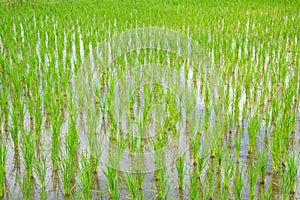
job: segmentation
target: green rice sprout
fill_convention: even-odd
[[[141,185],[142,185],[144,177],[144,175],[139,173],[127,173],[125,177],[125,179],[127,186],[130,191],[129,197],[132,199],[144,199],[144,195],[143,194]]]
[[[259,113],[257,113],[253,115],[249,122],[248,128],[249,142],[248,149],[248,153],[252,154],[254,150],[256,143],[257,137],[258,131],[259,133],[260,123],[260,118],[258,114]]]
[[[198,158],[198,162],[196,166],[197,177],[200,181],[201,177],[201,176],[205,168],[207,161],[206,157],[204,156],[206,155],[201,155],[199,152]]]
[[[81,163],[79,178],[80,182],[81,194],[82,194],[81,198],[86,199],[91,199],[92,188],[93,182],[93,178],[92,165],[88,155],[84,154],[81,154],[81,158],[80,165]]]
[[[74,183],[75,169],[74,160],[71,159],[71,157],[62,157],[60,167],[61,176],[63,188],[64,189],[63,193],[65,198],[70,198],[72,197],[72,193],[74,189]]]
[[[78,157],[77,159],[78,141],[78,136],[75,121],[74,117],[71,116],[69,120],[70,120],[68,130],[68,132],[65,139],[65,143],[66,153],[69,157],[74,163],[75,167],[77,165]]]
[[[189,185],[190,185],[188,189],[190,198],[192,199],[196,199],[200,198],[201,192],[201,190],[199,193],[199,188],[200,182],[197,175],[196,175],[192,173],[190,173]]]
[[[250,178],[249,183],[250,181],[250,193],[249,195],[252,200],[255,196],[255,193],[256,185],[259,173],[258,169],[257,171],[255,166],[253,162],[250,168]]]
[[[237,162],[238,164],[240,161],[240,156],[241,148],[242,138],[242,134],[240,133],[235,134],[237,135],[235,139],[234,138],[236,156]]]
[[[53,165],[53,170],[56,171],[58,170],[59,154],[60,145],[61,137],[61,128],[63,124],[63,123],[60,104],[55,101],[53,101],[51,107],[51,115],[52,123],[51,121],[52,129],[52,148],[51,157]]]
[[[237,169],[237,171],[238,172],[234,173],[234,178],[233,176],[234,182],[234,195],[235,199],[241,200],[242,198],[242,193],[243,195],[242,191],[244,186],[243,178],[243,174]]]
[[[29,132],[25,131],[22,135],[21,150],[23,158],[23,160],[27,175],[29,179],[33,178],[33,172],[35,164],[35,144],[33,136],[32,138],[32,134],[29,130]]]
[[[164,199],[168,199],[168,193],[170,189],[169,183],[167,178],[166,175],[166,169],[160,169],[156,171],[156,174],[159,174],[155,177],[158,177],[156,184],[157,191],[156,196],[156,198],[161,200]]]
[[[261,193],[263,194],[263,198],[265,198],[267,200],[271,200],[272,198],[272,180],[271,178],[269,186],[264,190],[266,190],[265,193]]]
[[[257,167],[259,171],[260,180],[260,184],[265,184],[265,182],[267,170],[268,159],[267,154],[265,151],[266,150],[261,150],[263,151],[259,151],[257,157]]]
[[[217,185],[215,181],[214,172],[214,171],[213,167],[209,167],[208,171],[205,173],[207,173],[207,177],[205,181],[204,190],[205,188],[204,198],[209,199],[213,198],[215,194],[216,190],[216,185]]]
[[[106,177],[108,181],[108,193],[110,198],[113,199],[118,199],[120,198],[119,194],[118,181],[118,177],[117,170],[115,168],[109,167],[107,165],[106,170],[107,171],[103,171],[103,172]]]
[[[178,175],[179,185],[179,189],[183,189],[184,179],[186,169],[185,168],[185,156],[184,154],[182,155],[177,159],[176,163],[176,167]]]
[[[46,163],[46,159],[43,155],[38,161],[37,157],[35,162],[36,164],[36,168],[39,179],[41,184],[40,195],[40,199],[45,200],[47,199],[46,184],[47,167]]]
[[[231,157],[230,159],[229,156],[228,150],[225,154],[225,159],[222,164],[223,166],[224,173],[223,180],[224,188],[227,189],[229,188],[229,185],[231,181],[231,177],[233,176],[234,165],[234,161]]]
[[[0,198],[4,198],[5,192],[5,187],[6,171],[6,166],[7,152],[7,148],[5,142],[3,142],[0,146]]]
[[[200,137],[200,133],[197,133],[194,137],[194,138],[191,145],[192,147],[192,149],[194,157],[194,163],[192,164],[197,165],[198,161],[198,156],[201,144]]]
[[[296,191],[296,184],[297,172],[299,165],[299,154],[296,156],[292,154],[292,155],[289,156],[287,162],[287,181],[286,183],[289,187],[288,186],[290,195],[291,194],[294,194]]]
[[[23,199],[27,200],[31,199],[31,178],[28,177],[28,176],[24,176],[23,175],[22,180],[19,181],[20,189],[21,187],[22,197]]]

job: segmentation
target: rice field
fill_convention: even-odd
[[[186,1],[172,0],[159,1],[131,0],[25,1],[4,0],[0,4],[0,199],[285,199],[300,199],[300,16],[300,2],[293,0],[272,1],[264,0],[221,1],[195,0]]]

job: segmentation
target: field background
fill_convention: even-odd
[[[168,0],[136,1],[132,0],[70,1],[1,1],[0,7],[0,199],[40,198],[81,199],[91,198],[132,199],[250,199],[300,199],[299,169],[300,131],[299,107],[300,95],[300,1],[292,0],[272,1],[262,0],[220,1],[192,0],[188,1]],[[179,31],[197,40],[214,64],[220,68],[225,84],[224,125],[221,139],[213,147],[210,155],[203,156],[198,152],[197,145],[193,145],[184,157],[173,166],[159,172],[130,176],[98,164],[98,160],[89,154],[85,154],[85,150],[92,147],[82,145],[76,119],[72,117],[72,80],[89,54],[100,42],[119,32],[143,27],[158,27]],[[180,171],[184,167],[183,187],[179,187]],[[136,180],[135,185],[129,184],[129,180]],[[204,89],[201,94],[206,94]]]

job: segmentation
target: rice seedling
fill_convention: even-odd
[[[75,186],[75,177],[77,162],[77,152],[78,138],[75,123],[71,116],[68,129],[68,133],[66,134],[65,143],[66,153],[61,155],[61,158],[62,162],[60,166],[61,168],[62,178],[64,190],[64,196],[69,199]]]
[[[98,172],[98,168],[99,156],[101,153],[101,143],[102,145],[101,136],[99,140],[99,136],[95,126],[97,123],[98,118],[99,120],[99,116],[94,112],[96,112],[96,108],[95,110],[88,110],[88,115],[91,116],[87,122],[88,127],[89,127],[87,131],[88,140],[91,154],[90,155],[91,164],[92,164],[93,173],[97,173]],[[93,109],[95,108],[90,108]]]
[[[127,186],[130,191],[129,197],[132,199],[144,199],[144,196],[142,191],[142,187],[141,187],[144,181],[144,176],[143,174],[131,173],[127,173],[125,179]]]
[[[282,165],[280,168],[279,184],[280,192],[280,193],[282,197],[282,199],[289,199],[289,185],[285,183],[288,181],[287,173],[284,169]]]
[[[80,163],[81,165],[79,178],[80,180],[80,186],[82,195],[81,197],[85,199],[91,199],[92,187],[93,183],[93,179],[92,166],[89,158],[88,155],[82,154],[81,157],[81,161]]]
[[[127,174],[125,180],[126,178],[127,187],[129,188],[130,192],[130,198],[133,199],[139,199],[139,193],[140,193],[139,191],[137,177],[135,174],[129,173]]]
[[[201,197],[201,195],[200,197],[202,190],[201,192],[201,189],[199,193],[199,188],[200,182],[197,176],[192,173],[190,175],[190,185],[188,189],[189,190],[189,194],[191,199],[197,199]]]
[[[207,172],[207,176],[205,180],[205,183],[203,188],[205,189],[204,196],[205,199],[209,199],[213,198],[214,194],[215,196],[216,188],[216,184],[217,186],[216,182],[219,180],[215,180],[214,177],[214,171],[213,166],[210,166]]]
[[[296,182],[297,172],[299,165],[299,153],[298,156],[292,155],[289,156],[287,162],[287,179],[285,183],[287,185],[288,185],[289,192],[290,194],[294,194],[296,192],[295,185],[296,187]]]
[[[200,181],[201,177],[201,176],[206,166],[207,160],[205,157],[205,155],[203,155],[199,154],[198,157],[199,162],[198,162],[196,166],[197,177]]]
[[[21,150],[23,158],[23,160],[27,175],[29,180],[32,178],[33,178],[33,172],[35,164],[34,162],[35,160],[35,144],[33,136],[32,138],[32,133],[30,132],[25,131],[22,135]]]
[[[118,199],[120,198],[119,194],[118,177],[117,170],[114,168],[107,166],[106,169],[106,171],[103,171],[103,172],[106,177],[108,181],[107,186],[108,184],[108,190],[109,198],[112,199]]]
[[[221,173],[222,163],[225,161],[223,160],[224,154],[223,156],[224,152],[224,146],[220,144],[222,144],[222,141],[221,141],[217,143],[216,146],[216,158],[218,163],[217,164],[217,172],[220,173]],[[227,156],[226,153],[225,156]]]
[[[250,168],[250,181],[249,179],[250,187],[250,193],[249,195],[251,199],[255,198],[255,194],[256,184],[258,177],[259,173],[258,169],[257,171],[255,165],[253,162]]]
[[[19,184],[21,189],[22,194],[22,198],[27,200],[31,199],[31,178],[27,177],[28,176],[23,176],[21,180],[19,180]]]
[[[239,169],[238,171],[238,167],[236,167],[237,169],[236,173],[234,173],[234,178],[233,176],[234,182],[234,188],[235,188],[233,192],[234,192],[234,195],[235,199],[242,199],[242,195],[243,195],[242,191],[244,186],[243,179],[243,175]]]
[[[39,161],[36,157],[35,157],[36,159],[35,164],[36,162],[36,168],[39,179],[41,184],[40,187],[40,199],[44,200],[47,199],[46,184],[47,167],[46,162],[46,158],[42,156]]]
[[[271,200],[272,198],[272,184],[269,184],[269,185],[266,190],[265,193],[261,193],[263,194],[263,198],[265,198],[267,200]],[[272,180],[269,181],[272,183]]]
[[[65,143],[66,153],[69,157],[74,163],[74,165],[77,165],[77,160],[78,160],[77,156],[78,142],[78,136],[75,121],[73,117],[70,117],[69,127],[68,128],[68,132],[65,139]]]
[[[192,164],[197,165],[198,161],[198,156],[200,148],[201,141],[200,140],[200,133],[198,134],[196,134],[192,142],[192,144],[191,144],[194,157],[194,163]]]
[[[71,198],[73,193],[72,193],[74,189],[74,181],[75,169],[74,160],[70,160],[72,159],[69,157],[63,157],[61,160],[60,168],[62,183],[64,191],[64,197],[67,198]]]
[[[231,158],[229,158],[229,154],[227,151],[225,154],[225,159],[222,164],[223,164],[223,168],[224,172],[223,173],[223,184],[225,189],[228,189],[229,187],[229,185],[231,181],[231,177],[233,176],[234,164],[234,160]]]
[[[179,189],[182,189],[183,187],[184,182],[185,170],[186,172],[185,165],[185,155],[181,155],[178,159],[176,163],[176,167],[178,175]]]
[[[248,129],[249,140],[248,153],[252,154],[254,150],[256,144],[257,136],[260,126],[260,119],[258,113],[257,113],[253,115],[249,122]]]
[[[164,166],[166,158],[166,154],[165,149],[162,149],[166,140],[165,136],[164,138],[160,138],[155,140],[157,141],[153,141],[153,147],[155,151],[155,164],[157,169],[161,169]],[[160,177],[161,173],[159,172],[157,173],[155,173],[156,180],[160,180],[162,178]],[[161,137],[160,135],[159,137]]]
[[[261,150],[263,151],[259,151],[257,157],[257,167],[259,171],[260,180],[260,184],[265,184],[266,174],[267,170],[268,158],[266,153],[265,150]]]
[[[37,95],[33,97],[34,99],[34,122],[35,138],[37,145],[36,143],[37,147],[41,138],[42,126],[43,119],[42,114],[42,101],[40,96],[38,95],[40,94],[35,94]]]
[[[6,173],[6,166],[7,152],[7,148],[5,142],[0,145],[0,198],[4,198],[5,193],[5,189]]]
[[[12,125],[10,127],[10,134],[12,138],[14,146],[16,153],[18,153],[19,149],[19,144],[18,146],[19,140],[19,127],[17,114],[14,112],[10,115],[12,120]]]
[[[168,180],[166,176],[166,171],[165,169],[161,169],[156,171],[156,174],[159,174],[155,177],[158,177],[156,184],[157,191],[156,198],[161,200],[164,199],[168,199],[168,193],[170,189],[168,182]]]
[[[57,102],[53,101],[51,107],[51,115],[52,123],[51,121],[52,129],[52,145],[51,150],[52,148],[51,156],[53,168],[53,171],[57,171],[58,169],[59,163],[58,165],[59,159],[59,150],[61,137],[60,134],[62,123],[63,125],[62,116],[60,110],[60,106]]]
[[[237,136],[234,141],[236,142],[234,142],[235,144],[235,148],[237,163],[241,162],[240,161],[241,144],[242,142],[242,134],[238,133]]]
[[[9,114],[8,97],[8,93],[7,89],[6,89],[2,87],[1,87],[0,100],[1,114],[0,112],[1,116],[1,121],[3,121],[7,126]],[[3,81],[4,79],[6,77],[3,77]]]
[[[280,143],[279,145],[280,141],[279,138],[275,136],[272,136],[270,144],[270,150],[272,157],[272,164],[274,172],[277,173],[279,170],[279,168],[281,164],[280,151],[280,147],[279,149]]]

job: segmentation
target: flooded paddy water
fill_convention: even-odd
[[[240,126],[245,129],[241,142],[240,159],[237,161],[234,143],[233,139],[235,135],[234,132],[227,132],[223,142],[224,146],[228,147],[228,152],[229,156],[233,161],[236,166],[233,173],[242,173],[244,187],[242,191],[242,199],[249,199],[249,187],[250,171],[253,163],[257,162],[253,155],[249,155],[247,149],[249,143],[246,122],[241,122]],[[8,199],[22,199],[22,194],[20,184],[20,180],[25,171],[21,156],[15,151],[12,138],[6,138],[8,159],[6,165],[5,191]],[[51,162],[51,137],[48,129],[42,132],[43,136],[41,142],[43,151],[40,154],[48,161],[46,164],[46,188],[49,199],[64,199],[61,172],[53,170]],[[185,161],[186,172],[184,178],[186,184],[183,189],[178,189],[178,173],[176,169],[175,164],[167,167],[165,172],[168,179],[167,185],[169,187],[168,197],[171,199],[189,199],[189,181],[192,175],[191,172],[197,170],[193,163],[194,158],[191,148],[185,154]],[[255,195],[262,195],[269,192],[272,199],[276,199],[280,197],[280,179],[279,174],[274,173],[272,169],[272,162],[268,158],[265,183],[263,185],[257,180],[255,191]],[[97,199],[108,199],[109,195],[105,191],[109,190],[107,184],[107,179],[101,170],[93,174],[92,198]],[[206,180],[208,170],[213,170],[213,180],[216,181],[214,186],[216,196],[220,191],[221,183],[219,182],[222,178],[221,174],[218,170],[218,159],[207,156],[206,161],[206,166],[201,176],[201,180]],[[143,193],[145,199],[153,198],[156,194],[156,186],[158,181],[155,177],[155,172],[144,173]],[[40,199],[40,183],[38,175],[35,174],[31,181],[30,197],[33,199]],[[121,199],[128,198],[129,189],[126,186],[124,179],[125,173],[118,171],[118,176],[120,186],[119,190]],[[261,127],[261,137],[258,141],[257,148],[265,148],[264,143],[268,140],[267,132]],[[88,141],[80,140],[80,146],[78,156],[88,148]],[[290,143],[292,149],[299,152],[300,145],[299,140],[296,139]],[[296,185],[296,193],[291,195],[291,199],[296,199],[300,197],[299,190],[300,186],[298,181]],[[64,138],[67,131],[67,122],[61,128],[62,139]],[[299,133],[299,117],[298,119],[296,133]],[[100,160],[99,169],[105,169]],[[48,126],[45,118],[43,126]],[[143,159],[144,164],[147,164],[147,158]],[[296,176],[299,178],[299,169]],[[78,191],[79,186],[73,191]],[[7,131],[2,129],[5,134]],[[76,197],[76,193],[74,193],[74,198]],[[61,148],[63,152],[63,144]],[[233,182],[232,178],[230,181]]]

